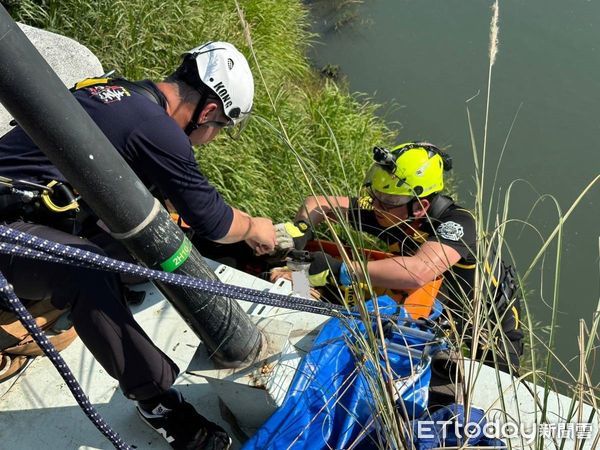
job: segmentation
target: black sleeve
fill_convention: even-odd
[[[202,237],[212,240],[220,239],[228,233],[233,219],[233,211],[218,192],[200,172],[189,140],[172,119],[160,116],[146,120],[131,133],[127,141],[127,152],[130,159],[129,163],[136,172],[141,171],[141,177],[157,186],[166,198],[171,201],[183,219]]]
[[[348,221],[353,228],[359,231],[368,233],[381,239],[382,232],[384,231],[377,221],[369,201],[366,197],[363,198],[351,197],[347,217],[348,217]]]
[[[453,248],[459,253],[461,257],[467,259],[472,257],[476,251],[476,234],[475,221],[473,216],[469,211],[458,208],[450,208],[434,223],[434,233],[428,237],[428,241],[440,242]]]

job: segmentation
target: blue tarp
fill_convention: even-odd
[[[282,405],[242,449],[319,449],[323,448],[344,449],[357,440],[365,428],[376,429],[378,423],[371,420],[375,403],[367,376],[376,377],[377,371],[371,362],[361,366],[348,343],[356,343],[356,334],[364,334],[364,325],[359,321],[342,323],[340,319],[332,319],[326,323],[316,340],[312,349],[305,357]],[[429,356],[422,357],[418,351],[411,356],[403,355],[402,347],[408,345],[424,344],[424,338],[434,338],[432,334],[425,333],[415,337],[407,333],[392,333],[387,343],[399,351],[388,350],[395,380],[413,375],[402,394],[405,409],[411,417],[420,417],[427,406],[430,375]],[[406,317],[407,313],[386,295],[378,298],[379,310],[384,314],[397,314]],[[360,448],[370,448],[373,440],[367,437],[361,440]],[[372,310],[370,302],[367,307]]]

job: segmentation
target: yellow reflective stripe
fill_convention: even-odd
[[[299,228],[292,223],[291,222],[287,222],[283,225],[287,233],[293,238],[295,238],[302,237],[304,234]]]
[[[310,285],[314,287],[322,287],[327,285],[328,278],[330,274],[329,268],[324,271],[316,274],[310,275],[308,277]]]
[[[75,84],[75,89],[77,90],[93,85],[101,84],[105,84],[109,82],[109,78],[87,78]]]
[[[485,262],[484,266],[486,270],[490,275],[492,279],[492,282],[494,286],[498,286],[498,281],[493,274],[491,266],[490,266],[488,261],[485,261]]]
[[[517,306],[512,306],[512,308],[511,308],[513,312],[515,320],[515,330],[519,329],[519,322],[520,324],[518,311],[516,307]]]

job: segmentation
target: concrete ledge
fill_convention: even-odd
[[[188,367],[187,373],[206,378],[217,395],[233,415],[239,425],[248,435],[252,435],[270,416],[283,402],[289,386],[294,376],[301,357],[288,340],[293,325],[288,322],[253,316],[252,318],[267,339],[267,350],[262,360],[249,367],[238,369],[216,368],[201,343],[198,352]]]
[[[19,23],[19,26],[44,58],[68,88],[72,87],[76,82],[84,78],[100,75],[104,73],[103,67],[98,59],[89,49],[70,38]],[[12,118],[8,112],[0,104],[0,137],[13,128],[8,124]]]

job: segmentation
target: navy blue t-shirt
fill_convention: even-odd
[[[173,119],[169,117],[163,107],[142,95],[119,86],[95,86],[75,91],[74,96],[145,185],[159,189],[163,196],[171,201],[184,220],[199,234],[207,239],[216,240],[226,235],[233,220],[233,211],[217,191],[200,172],[189,139]],[[10,178],[45,183],[51,180],[68,181],[29,138],[19,126],[0,138],[0,175]],[[160,98],[165,99],[154,83],[145,81],[145,86],[154,91]]]

